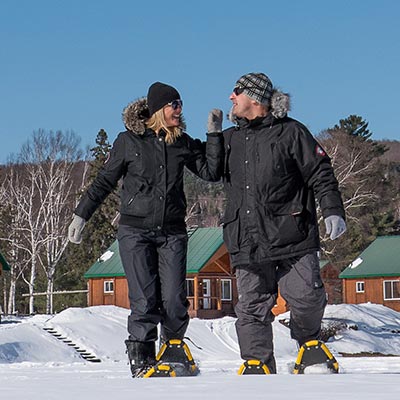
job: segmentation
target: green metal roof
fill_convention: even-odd
[[[198,273],[204,266],[223,243],[222,228],[218,227],[212,228],[199,228],[191,234],[188,244],[187,268],[187,273]]]
[[[84,275],[85,278],[106,277],[125,276],[125,275],[120,258],[119,252],[119,248],[117,240],[112,243],[112,244],[107,250],[89,269]]]
[[[10,271],[11,269],[10,265],[7,262],[3,255],[0,252],[0,264],[1,264],[4,271]]]
[[[339,278],[349,279],[350,278],[361,278],[387,276],[400,276],[400,236],[381,236],[383,237],[378,237],[360,254],[358,258],[351,263],[346,269],[341,272]]]
[[[326,265],[329,263],[329,260],[319,260],[319,263],[320,269],[323,269],[325,266]]]
[[[223,243],[222,232],[222,228],[198,228],[190,230],[189,235],[187,263],[187,273],[198,273]],[[106,277],[125,276],[120,258],[119,251],[118,242],[114,241],[112,245],[107,250],[89,269],[84,275],[85,278],[95,278]]]

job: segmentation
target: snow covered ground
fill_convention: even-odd
[[[297,352],[296,344],[290,339],[289,330],[277,320],[290,316],[285,314],[278,317],[274,323],[275,346],[278,374],[266,376],[238,376],[236,372],[241,363],[234,325],[235,319],[229,317],[212,320],[192,319],[187,334],[199,348],[188,342],[194,357],[199,363],[202,372],[198,377],[162,379],[131,379],[124,344],[128,310],[112,306],[67,309],[56,316],[40,315],[27,318],[5,318],[0,326],[0,399],[54,400],[101,399],[123,400],[132,399],[234,399],[294,399],[298,400],[327,399],[352,399],[375,400],[383,395],[387,398],[400,398],[400,313],[379,305],[328,305],[324,318],[324,325],[343,323],[347,326],[328,341],[328,346],[339,362],[341,374],[322,374],[317,370],[304,375],[292,375],[291,371]],[[74,348],[56,337],[43,328],[51,328],[80,348],[99,358],[101,362],[94,363],[84,360]],[[369,357],[343,357],[344,353],[379,353],[391,356]]]

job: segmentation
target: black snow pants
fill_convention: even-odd
[[[327,301],[326,294],[320,275],[319,261],[316,252],[305,256],[275,261],[270,261],[256,264],[236,266],[236,274],[239,299],[235,309],[237,316],[236,329],[238,337],[241,356],[244,360],[255,359],[263,361],[268,367],[272,373],[276,373],[276,365],[274,356],[272,324],[274,317],[272,311],[278,295],[278,286],[281,295],[290,306],[290,323],[291,337],[301,345],[307,341],[319,338],[322,318]]]
[[[119,251],[128,284],[131,313],[128,319],[128,326],[129,340],[144,342],[156,341],[158,337],[157,324],[161,323],[161,336],[163,340],[168,340],[173,338],[182,339],[186,331],[189,321],[188,308],[189,304],[186,293],[186,267],[187,245],[188,240],[186,232],[171,234],[167,232],[141,229],[125,225],[120,225],[118,232]]]

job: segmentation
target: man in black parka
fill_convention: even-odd
[[[246,360],[256,359],[265,363],[271,373],[276,373],[271,322],[274,318],[272,311],[279,289],[282,296],[289,304],[291,312],[290,322],[291,336],[301,345],[308,341],[319,337],[322,317],[326,303],[326,293],[321,279],[318,256],[319,236],[315,197],[318,201],[325,221],[327,232],[332,240],[340,236],[346,229],[344,208],[329,157],[303,124],[287,116],[289,108],[289,96],[274,89],[270,80],[264,73],[248,73],[237,81],[230,98],[233,104],[231,116],[236,125],[223,132],[225,153],[223,177],[227,200],[223,223],[224,240],[230,254],[231,264],[236,273],[239,299],[236,307],[237,321],[236,326],[242,358]],[[222,111],[211,110],[208,122],[208,133],[222,130]]]

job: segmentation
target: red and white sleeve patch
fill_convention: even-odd
[[[324,150],[318,145],[317,145],[315,149],[316,155],[323,157],[327,155],[326,154]]]

